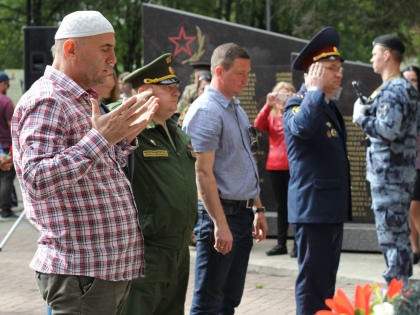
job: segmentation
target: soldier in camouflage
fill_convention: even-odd
[[[210,64],[206,62],[195,62],[190,64],[194,69],[194,83],[190,84],[185,87],[177,107],[176,115],[179,115],[178,124],[182,126],[182,123],[187,112],[190,106],[195,99],[199,96],[198,91],[198,85],[200,76],[204,76],[205,75],[210,76]]]
[[[388,284],[394,277],[402,281],[407,289],[408,279],[412,274],[412,263],[409,224],[409,211],[411,196],[414,185],[416,173],[417,141],[417,112],[420,104],[417,92],[411,84],[401,77],[399,68],[404,50],[404,46],[400,40],[393,35],[381,35],[374,40],[371,61],[374,71],[381,75],[383,83],[369,98],[366,106],[360,99],[354,104],[353,121],[359,125],[368,136],[370,144],[367,150],[367,179],[370,183],[371,188],[372,206],[375,217],[378,241],[384,256],[387,267],[383,275]]]
[[[194,100],[198,97],[197,92],[197,85],[198,84],[195,83],[188,85],[185,87],[178,105],[176,113],[180,114],[179,115],[178,122],[181,126],[183,121],[183,120],[190,106]]]

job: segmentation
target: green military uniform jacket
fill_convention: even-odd
[[[166,124],[175,148],[172,145],[164,128],[152,122],[138,136],[139,146],[134,153],[134,169],[132,183],[133,194],[137,205],[139,222],[144,236],[145,244],[146,277],[135,279],[132,283],[130,294],[125,303],[123,315],[140,314],[153,314],[157,315],[170,314],[184,314],[185,295],[188,283],[189,267],[189,250],[188,245],[197,217],[197,191],[195,177],[195,156],[189,138],[172,119],[168,119]]]
[[[163,127],[152,122],[138,137],[140,147],[135,151],[134,164],[134,172],[132,185],[134,194],[139,211],[139,221],[147,245],[176,249],[179,249],[188,244],[197,216],[197,191],[195,179],[195,156],[189,138],[177,125],[173,120],[169,119],[166,123],[173,142],[176,147],[175,151]]]
[[[133,194],[137,205],[139,222],[145,241],[146,277],[150,279],[162,280],[171,278],[174,273],[170,266],[174,264],[174,256],[179,250],[188,246],[192,231],[197,219],[197,190],[195,178],[195,153],[192,148],[189,136],[184,133],[174,120],[168,118],[166,122],[168,130],[175,145],[176,151],[173,147],[163,127],[152,122],[138,135],[139,146],[134,153],[134,170],[131,175]],[[121,101],[107,105],[109,109],[113,110],[121,105]]]

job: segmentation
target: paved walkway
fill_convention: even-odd
[[[294,291],[294,282],[297,269],[296,259],[293,259],[286,255],[281,256],[267,257],[264,252],[274,245],[274,240],[267,240],[260,244],[255,244],[251,257],[243,300],[237,311],[237,314],[259,314],[270,315],[295,314]],[[45,305],[41,298],[36,286],[32,269],[28,269],[28,264],[35,250],[38,232],[24,219],[0,253],[0,315],[38,315],[45,314]],[[341,288],[352,297],[356,283],[377,282],[382,282],[381,274],[385,266],[382,255],[378,254],[348,253],[343,253],[339,270],[337,286]],[[0,222],[0,241],[4,237],[13,222]],[[187,297],[186,310],[188,311],[191,302],[193,283],[193,272],[191,277]],[[413,278],[420,279],[420,266],[414,266],[415,274]],[[195,255],[195,251],[192,247],[191,252],[193,262]]]
[[[291,315],[295,314],[294,289],[294,283],[297,272],[297,264],[296,259],[291,258],[287,255],[267,257],[264,252],[275,245],[275,240],[270,239],[254,245],[251,255],[245,287],[245,292],[241,303],[235,314]],[[0,253],[0,315],[44,315],[46,307],[40,295],[35,282],[34,273],[28,266],[36,248],[36,241],[39,233],[24,219],[9,239]],[[366,253],[347,253],[342,253],[340,267],[338,272],[337,287],[342,288],[352,300],[356,284],[369,282],[383,283],[382,274],[385,268],[384,260],[382,254]],[[191,273],[189,286],[187,294],[186,309],[187,315],[191,304],[193,284],[193,273],[195,253],[195,248],[191,248]],[[14,221],[0,221],[0,243],[11,227]],[[413,279],[420,280],[420,266],[416,265],[414,269]],[[292,240],[287,246],[292,247]]]

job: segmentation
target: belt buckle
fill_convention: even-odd
[[[249,209],[253,207],[253,199],[248,199],[250,200],[246,200],[246,208]]]

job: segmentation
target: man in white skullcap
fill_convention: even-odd
[[[38,243],[38,248],[30,265],[36,272],[36,279],[42,296],[51,307],[53,314],[120,314],[132,280],[144,276],[143,237],[137,222],[137,212],[129,183],[123,171],[125,158],[138,147],[136,137],[150,121],[158,106],[158,100],[148,91],[128,99],[119,108],[108,114],[101,114],[97,99],[97,94],[91,87],[102,83],[107,76],[112,76],[116,58],[114,51],[115,42],[113,26],[101,13],[94,11],[78,11],[67,15],[63,20],[55,36],[54,65],[46,67],[44,75],[26,92],[19,102],[12,119],[13,154],[16,171],[22,191],[26,213],[29,220],[41,233]]]

